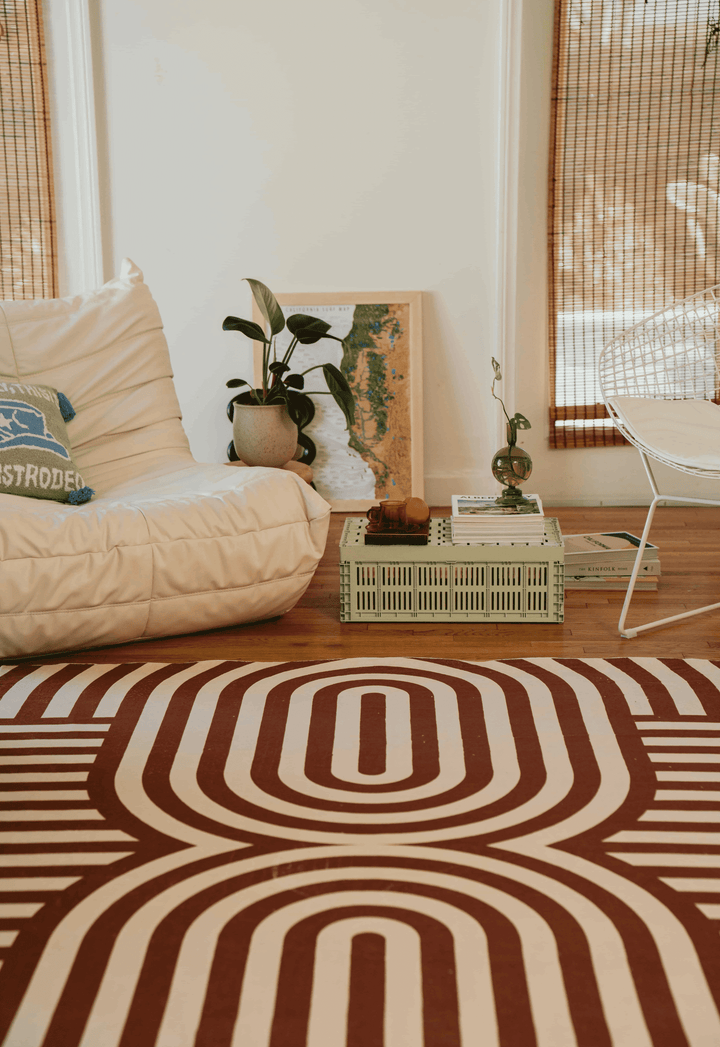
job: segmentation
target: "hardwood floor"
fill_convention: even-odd
[[[274,661],[369,656],[420,656],[482,660],[516,657],[694,657],[720,660],[720,610],[624,640],[619,637],[617,626],[623,593],[575,591],[566,592],[564,624],[340,623],[339,613],[338,543],[346,514],[333,514],[326,552],[309,587],[301,601],[283,617],[251,625],[38,658],[31,661],[166,662],[225,659]],[[629,626],[720,600],[720,507],[664,507],[658,508],[651,538],[659,547],[663,574],[658,592],[636,593],[628,620]],[[547,515],[557,516],[564,534],[624,530],[640,535],[646,512],[645,508],[595,507],[591,508],[546,508]],[[448,509],[437,508],[432,515],[447,515]]]

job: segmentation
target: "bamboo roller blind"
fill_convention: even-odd
[[[43,35],[41,0],[0,0],[0,146],[2,150],[3,177],[0,186],[0,297],[6,299],[53,297],[57,295],[55,221],[52,181],[52,166],[47,91],[47,72]]]
[[[717,80],[720,10],[717,0],[556,0],[549,216],[550,274],[550,445],[560,447],[609,445],[624,442],[608,419],[597,381],[597,356],[610,338],[661,307],[720,281],[718,231],[720,176],[720,87]]]

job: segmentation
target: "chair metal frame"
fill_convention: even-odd
[[[624,626],[657,505],[662,502],[720,506],[720,499],[695,498],[684,495],[661,494],[650,464],[651,458],[676,470],[707,479],[720,479],[720,469],[688,465],[642,439],[625,422],[612,405],[612,397],[628,396],[665,400],[688,399],[718,401],[720,394],[720,283],[665,308],[627,329],[607,343],[599,356],[598,373],[603,399],[611,419],[626,439],[638,449],[653,494],[621,612],[618,628],[622,638],[632,638],[641,632],[720,608],[720,602],[629,628]]]

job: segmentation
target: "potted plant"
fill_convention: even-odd
[[[343,412],[348,428],[354,423],[354,400],[346,378],[333,363],[317,364],[299,373],[291,373],[290,360],[298,344],[311,345],[326,337],[344,344],[341,339],[329,333],[331,325],[320,318],[299,313],[291,316],[286,320],[278,303],[270,289],[258,280],[246,278],[256,302],[269,327],[269,335],[255,322],[232,316],[226,317],[222,325],[223,330],[239,331],[252,340],[263,343],[261,386],[253,389],[245,379],[230,379],[226,384],[230,388],[249,387],[230,401],[229,410],[233,410],[233,444],[238,458],[250,465],[283,465],[293,457],[297,449],[299,432],[312,418],[315,410],[310,395],[332,395]],[[305,392],[305,375],[321,367],[328,389]],[[286,327],[291,335],[290,344],[280,359],[277,355],[276,338]]]

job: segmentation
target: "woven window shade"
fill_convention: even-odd
[[[597,446],[624,443],[607,416],[596,378],[599,352],[610,338],[666,305],[720,281],[718,232],[720,175],[720,92],[717,45],[720,34],[719,0],[556,0],[549,220],[550,270],[550,445],[556,447]]]
[[[57,296],[56,231],[52,179],[52,164],[47,93],[47,76],[40,0],[0,0],[0,130],[4,181],[0,185],[0,297],[11,300]]]

